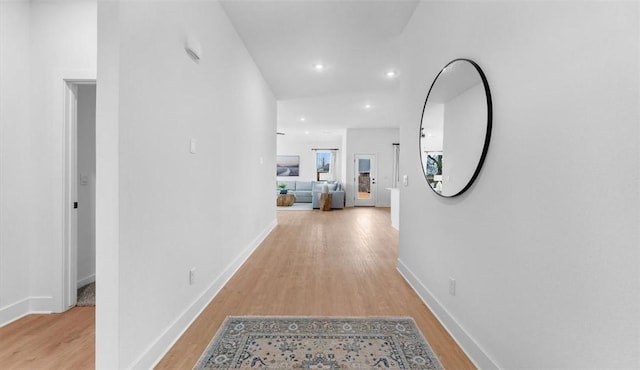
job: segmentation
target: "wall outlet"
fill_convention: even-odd
[[[449,280],[449,291],[450,295],[455,296],[456,294],[456,283],[455,279],[451,278]]]
[[[196,280],[195,279],[196,268],[194,267],[190,269],[189,274],[189,285],[194,285]]]

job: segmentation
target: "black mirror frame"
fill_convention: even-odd
[[[442,195],[429,185],[428,186],[434,193],[443,198],[452,198],[461,195],[470,188],[478,176],[485,160],[488,150],[492,128],[492,100],[488,82],[484,73],[478,64],[471,59],[461,58],[457,58],[446,64],[439,72],[433,81],[431,85],[424,104],[420,120],[418,140],[419,152],[419,156],[421,164],[421,168],[425,179],[427,181],[426,165],[422,161],[422,151],[421,142],[423,130],[423,123],[424,115],[427,103],[432,90],[436,82],[445,69],[455,62],[462,61],[470,63],[476,70],[480,76],[484,87],[487,101],[487,127],[482,152],[475,170],[472,176],[463,189],[457,193],[452,195]]]

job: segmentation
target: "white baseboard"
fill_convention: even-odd
[[[182,312],[174,322],[170,324],[158,338],[134,361],[127,368],[140,368],[149,369],[154,368],[157,364],[171,348],[215,297],[224,286],[255,250],[273,230],[277,224],[277,220],[274,219],[227,267],[209,286],[197,299]]]
[[[482,369],[498,369],[500,368],[496,362],[491,359],[481,347],[449,313],[446,309],[407,266],[398,258],[398,270],[407,282],[428,307],[451,336],[467,355],[477,368]]]
[[[7,325],[23,317],[31,314],[50,313],[52,312],[51,308],[53,299],[52,297],[28,297],[0,308],[0,327]]]
[[[95,274],[92,274],[88,276],[78,280],[77,284],[77,288],[80,288],[88,284],[95,282]]]

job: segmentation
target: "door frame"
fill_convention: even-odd
[[[62,271],[62,284],[60,313],[73,307],[77,302],[77,227],[77,210],[74,205],[78,198],[77,184],[78,180],[77,163],[77,133],[78,85],[97,85],[95,77],[91,78],[64,78],[64,107],[63,142],[63,200],[62,204],[63,226]]]
[[[353,202],[354,207],[363,206],[368,206],[375,207],[377,199],[377,183],[376,179],[377,175],[377,153],[354,153],[354,165],[353,169],[354,181],[354,195],[353,193],[354,204]],[[370,157],[371,162],[370,173],[374,176],[371,176],[370,185],[370,192],[371,196],[370,201],[367,201],[364,205],[362,201],[358,199],[359,187],[359,183],[358,176],[359,172],[358,167],[358,161],[359,157]]]

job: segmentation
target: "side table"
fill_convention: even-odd
[[[277,197],[277,206],[292,206],[295,202],[295,195],[293,194],[279,194]]]
[[[329,211],[331,208],[332,198],[332,194],[330,193],[320,193],[319,202],[319,204],[320,210],[325,211]]]

